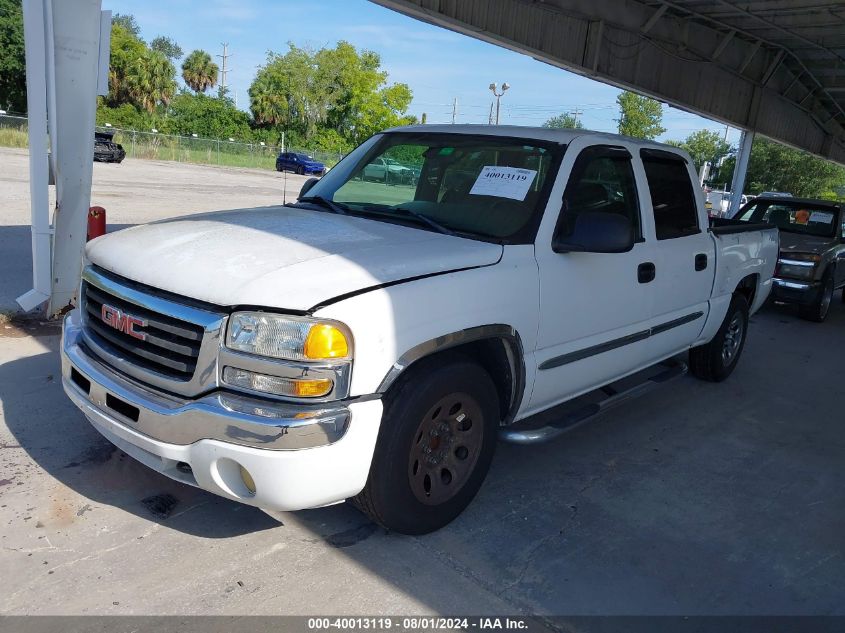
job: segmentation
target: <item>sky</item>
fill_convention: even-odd
[[[493,96],[488,87],[491,82],[508,83],[511,87],[501,99],[501,124],[538,125],[558,113],[580,111],[579,118],[587,129],[616,133],[618,112],[615,101],[618,89],[535,60],[527,56],[410,18],[364,0],[102,0],[103,9],[134,14],[146,42],[161,34],[173,38],[187,54],[196,47],[221,56],[226,41],[229,50],[227,83],[240,108],[248,109],[248,89],[258,67],[266,61],[268,51],[285,53],[289,41],[299,46],[332,47],[339,39],[378,53],[391,82],[407,83],[415,95],[409,112],[419,118],[425,112],[429,123],[449,123],[452,118],[453,101],[457,99],[456,123],[487,123]],[[724,131],[726,126],[673,108],[664,107],[663,125],[668,131],[659,140],[682,139],[701,128]],[[728,140],[735,144],[740,134],[731,128]]]

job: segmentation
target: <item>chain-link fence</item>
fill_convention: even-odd
[[[281,151],[298,152],[308,155],[330,167],[334,166],[342,157],[341,153],[266,145],[262,143],[245,143],[232,139],[212,139],[195,136],[178,136],[149,131],[128,130],[110,126],[104,127],[97,126],[96,131],[113,133],[113,141],[123,146],[127,158],[158,160],[252,168],[275,169],[276,158]],[[0,146],[13,147],[27,147],[27,118],[9,115],[0,115]]]

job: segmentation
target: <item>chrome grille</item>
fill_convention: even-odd
[[[217,387],[217,364],[222,334],[225,330],[227,314],[219,308],[187,299],[119,277],[95,266],[88,266],[84,269],[80,297],[84,344],[92,354],[111,367],[134,379],[173,393],[191,397],[205,393]],[[143,341],[131,335],[128,328],[115,327],[103,319],[103,304],[121,313],[138,319],[131,328],[132,332],[142,334]]]
[[[87,329],[101,339],[101,343],[112,345],[131,358],[137,365],[177,379],[190,380],[195,372],[203,335],[203,327],[159,314],[94,287],[86,282],[83,289]],[[137,331],[145,335],[145,340],[141,340],[108,325],[102,321],[102,308],[104,304],[143,320],[147,325],[137,327]]]

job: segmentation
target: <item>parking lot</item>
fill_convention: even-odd
[[[845,512],[842,351],[845,347],[845,307],[838,293],[829,318],[823,325],[801,321],[791,308],[770,305],[752,319],[747,346],[737,369],[726,383],[710,385],[686,376],[544,446],[499,445],[489,477],[471,507],[446,529],[420,538],[386,534],[346,504],[296,513],[265,513],[174,482],[129,459],[100,436],[61,392],[57,327],[47,324],[28,327],[0,324],[0,515],[0,567],[6,580],[0,590],[1,614],[347,614],[414,613],[694,615],[845,614],[843,597]],[[121,165],[95,165],[92,201],[108,209],[110,224],[120,226],[198,211],[276,204],[295,195],[305,178],[262,171],[127,160]],[[27,163],[23,150],[0,150],[0,200],[0,247],[3,253],[0,308],[7,309],[30,284]]]

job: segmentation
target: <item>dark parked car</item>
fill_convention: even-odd
[[[818,322],[825,321],[835,289],[845,287],[845,221],[842,204],[828,201],[769,195],[763,194],[739,210],[736,219],[749,222],[766,222],[777,226],[780,230],[780,253],[773,283],[772,297],[777,301],[799,304],[802,317]]]
[[[292,152],[281,152],[276,160],[276,171],[292,171],[301,175],[311,174],[321,176],[325,174],[326,168],[324,164],[305,154]]]
[[[126,153],[121,144],[113,142],[114,132],[95,132],[94,151],[94,161],[99,162],[110,162],[121,163],[125,157]]]

